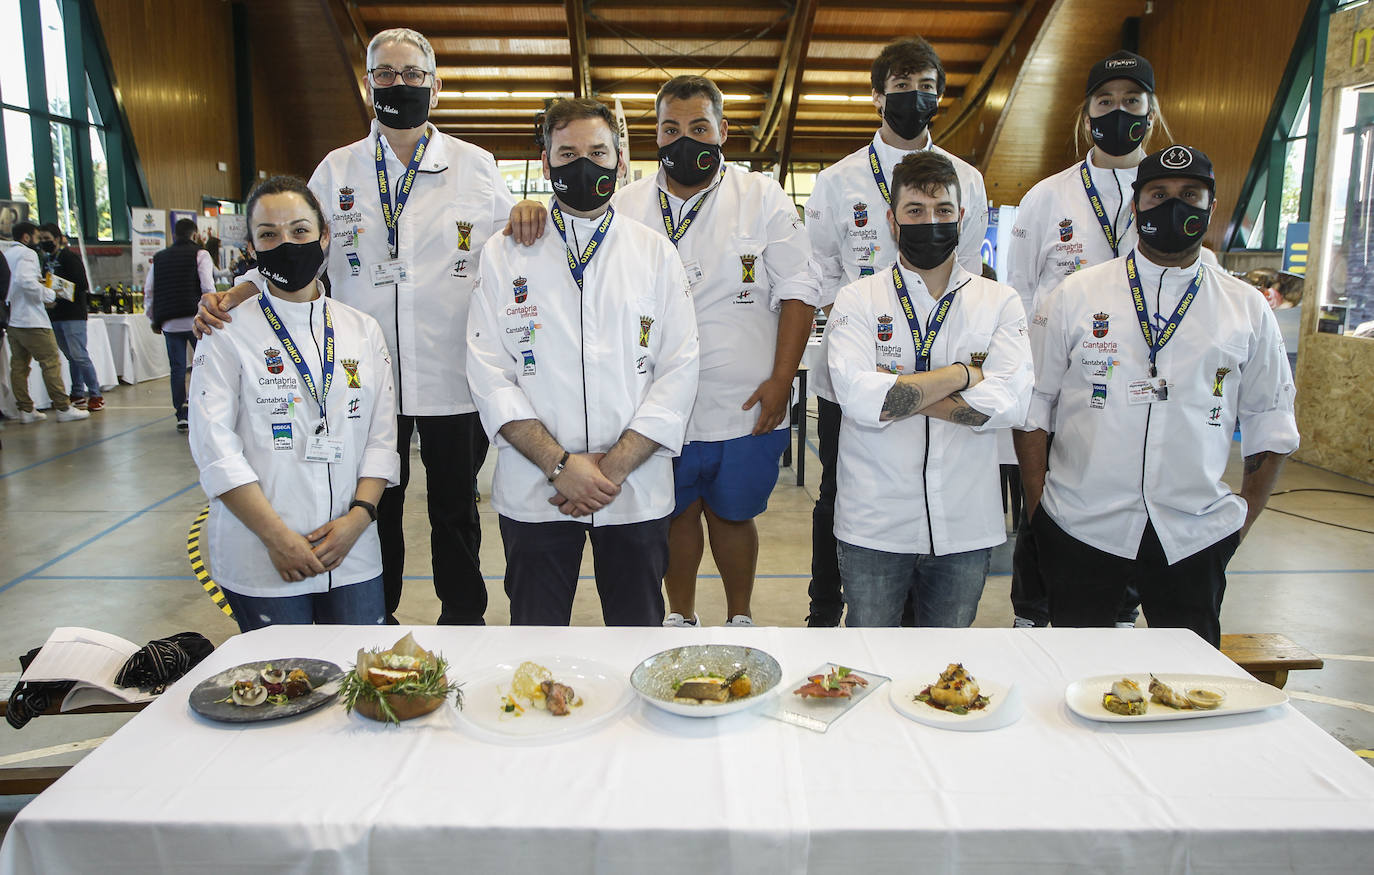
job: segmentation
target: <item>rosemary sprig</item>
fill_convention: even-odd
[[[347,712],[351,713],[360,701],[369,701],[374,703],[386,721],[392,723],[400,722],[388,699],[391,695],[428,698],[443,697],[453,694],[455,706],[462,709],[462,683],[443,680],[450,663],[442,657],[436,657],[435,662],[425,664],[418,678],[404,680],[385,691],[376,687],[365,677],[359,675],[356,665],[344,676],[340,688],[340,698]]]

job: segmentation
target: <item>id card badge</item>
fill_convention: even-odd
[[[372,283],[374,287],[398,284],[409,280],[409,271],[407,263],[400,259],[392,259],[371,265]]]
[[[325,434],[312,435],[307,444],[305,457],[307,461],[331,464],[341,463],[343,459],[344,441],[340,438],[335,438]]]
[[[704,272],[701,267],[699,260],[693,259],[688,261],[682,262],[689,280],[689,284],[693,287],[697,286],[704,278]]]
[[[1128,383],[1128,400],[1131,405],[1165,402],[1169,399],[1169,384],[1167,380],[1161,377],[1135,380]]]

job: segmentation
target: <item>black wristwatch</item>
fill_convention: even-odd
[[[377,522],[377,509],[374,504],[364,501],[355,499],[349,506],[350,511],[355,507],[359,507],[365,510],[372,522]]]

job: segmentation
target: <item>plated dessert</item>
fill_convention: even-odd
[[[462,708],[461,684],[450,682],[446,674],[448,663],[444,658],[420,647],[409,633],[387,650],[359,650],[353,670],[345,675],[339,692],[346,711],[355,711],[370,719],[394,724],[433,712],[453,694],[456,707]]]

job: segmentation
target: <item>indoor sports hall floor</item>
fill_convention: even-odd
[[[80,423],[7,424],[0,436],[0,674],[19,671],[17,655],[41,644],[55,626],[86,626],[110,632],[138,643],[184,630],[200,631],[217,644],[237,631],[232,621],[217,610],[190,573],[186,553],[186,531],[205,502],[185,440],[174,428],[165,380],[110,391],[105,410]],[[1232,561],[1222,621],[1225,632],[1281,632],[1326,659],[1325,669],[1292,673],[1286,689],[1297,708],[1354,751],[1374,746],[1374,536],[1270,511],[1262,516]],[[810,515],[820,467],[811,451],[805,488],[796,486],[794,469],[783,469],[768,512],[760,519],[761,547],[754,617],[759,624],[802,625],[807,611]],[[1277,489],[1304,490],[1274,497],[1271,507],[1357,529],[1374,530],[1374,487],[1290,461]],[[19,732],[0,725],[0,765],[68,765],[126,721],[127,716],[74,716],[38,719]],[[423,469],[415,448],[406,523],[409,550],[407,588],[399,614],[402,623],[432,623],[439,612],[431,584]],[[491,595],[487,623],[508,623],[508,606],[501,588],[502,553],[495,515],[484,501],[483,563]],[[975,626],[1010,626],[1008,548],[996,553]],[[699,610],[705,624],[724,623],[724,599],[708,554],[700,578]],[[586,576],[576,601],[574,624],[600,624],[600,613],[590,576]],[[0,798],[0,830],[26,798]],[[1227,481],[1238,487],[1241,463],[1237,444]],[[494,450],[479,481],[483,493],[489,492]],[[582,574],[592,573],[588,550]]]

